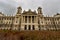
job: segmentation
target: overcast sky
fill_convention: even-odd
[[[27,9],[37,10],[37,9],[39,6],[42,7],[43,13],[45,15],[51,15],[49,16],[56,14],[56,13],[60,13],[60,0],[0,0],[0,12],[3,12],[5,14],[10,14],[8,15],[12,14],[16,14],[17,7],[20,6],[21,6],[23,10],[29,10]]]

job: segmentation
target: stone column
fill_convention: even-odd
[[[24,17],[24,24],[25,22],[25,15]]]
[[[28,29],[28,24],[27,26],[27,31]]]
[[[23,24],[24,22],[24,15],[23,17]]]
[[[31,26],[31,31],[32,29],[32,24]]]
[[[28,24],[28,16],[26,21],[27,21]]]
[[[23,22],[23,15],[22,17],[22,24]]]
[[[31,17],[31,24],[32,22],[32,15]]]
[[[28,22],[28,15],[27,17],[27,24]]]
[[[29,22],[29,15],[28,17],[28,24]]]
[[[35,22],[35,15],[34,17],[34,24]]]
[[[38,21],[37,17],[36,16],[35,18],[36,24]]]

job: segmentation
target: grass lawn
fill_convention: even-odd
[[[0,30],[0,40],[60,40],[60,31],[16,31],[4,30]]]

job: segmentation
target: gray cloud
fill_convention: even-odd
[[[0,11],[1,11],[5,14],[10,14],[8,15],[13,14],[15,14],[18,6],[22,6],[23,10],[25,9],[26,10],[30,9],[35,10],[37,10],[38,6],[41,6],[43,10],[43,14],[46,15],[51,15],[49,16],[56,14],[58,12],[60,12],[60,3],[59,5],[60,1],[60,0],[18,0],[20,1],[16,0],[1,0],[0,3]]]
[[[44,3],[42,4],[43,8],[44,14],[49,15],[53,15],[59,12],[60,12],[60,0],[47,0],[42,2]]]
[[[14,1],[4,0],[6,1],[2,1],[2,3],[0,0],[0,12],[4,12],[2,13],[10,15],[12,14],[15,14],[16,10],[16,5]]]

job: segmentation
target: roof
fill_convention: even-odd
[[[58,12],[55,16],[54,14],[54,17],[60,17],[60,14]]]

